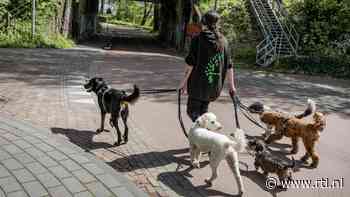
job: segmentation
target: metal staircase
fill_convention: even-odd
[[[281,56],[288,56],[297,55],[299,36],[292,24],[288,22],[288,15],[279,0],[249,0],[254,17],[255,17],[265,39],[257,46],[256,63],[262,66],[268,66]]]

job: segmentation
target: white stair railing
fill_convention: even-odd
[[[289,17],[288,13],[285,9],[283,5],[280,1],[276,0],[269,0],[269,3],[275,14],[278,19],[279,20],[285,35],[288,40],[291,47],[293,51],[294,55],[297,55],[299,39],[300,37],[293,24],[289,22]]]
[[[299,39],[299,35],[292,24],[288,22],[288,15],[282,4],[278,1],[274,0],[249,0],[255,17],[263,34],[265,39],[256,47],[257,51],[256,58],[256,64],[263,66],[267,66],[280,57],[281,54],[286,55],[292,53],[296,56],[297,52]],[[273,12],[273,16],[267,12]],[[274,28],[271,27],[277,25],[279,26]],[[265,7],[268,3],[269,8]],[[273,19],[270,17],[276,17]],[[271,32],[274,31],[274,34]]]
[[[261,66],[265,66],[264,67],[268,66],[275,61],[278,56],[276,48],[277,42],[280,39],[278,38],[273,38],[270,36],[268,36],[261,42],[257,45],[256,50],[257,50],[256,57],[256,63]]]

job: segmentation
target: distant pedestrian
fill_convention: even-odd
[[[227,40],[219,31],[218,24],[220,17],[218,13],[214,11],[208,11],[203,17],[201,21],[202,25],[202,30],[199,35],[192,39],[190,50],[188,55],[185,59],[187,64],[186,67],[185,76],[179,87],[182,93],[188,92],[187,112],[192,121],[194,121],[201,115],[207,112],[208,110],[209,103],[216,100],[220,95],[227,74],[229,82],[229,90],[231,94],[235,94],[236,91],[234,81],[234,75],[233,66],[230,57],[230,52]]]

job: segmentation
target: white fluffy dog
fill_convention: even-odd
[[[216,116],[212,113],[205,113],[195,121],[189,132],[188,138],[189,140],[190,146],[191,162],[194,167],[199,168],[200,166],[199,162],[200,158],[201,152],[209,152],[210,166],[212,170],[212,174],[210,178],[206,179],[205,181],[210,187],[213,181],[217,178],[217,169],[221,161],[225,159],[230,167],[238,184],[239,192],[241,195],[244,190],[239,168],[238,152],[242,152],[246,147],[246,140],[245,135],[243,130],[239,129],[236,130],[233,140],[226,136],[225,135],[214,132],[222,128],[221,124],[216,120]]]

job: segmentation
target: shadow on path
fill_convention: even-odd
[[[55,127],[50,129],[53,134],[60,134],[66,136],[69,140],[72,143],[80,147],[86,151],[88,152],[95,149],[105,148],[109,148],[114,147],[114,146],[108,143],[102,142],[95,142],[94,143],[93,138],[96,134],[96,132],[94,131],[85,130],[81,130],[62,128],[57,128]]]

